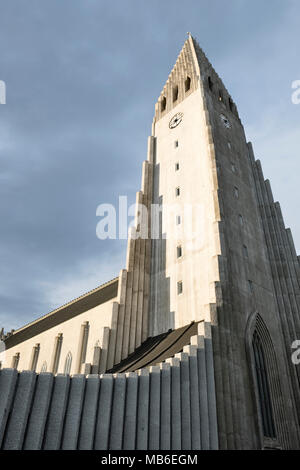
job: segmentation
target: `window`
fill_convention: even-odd
[[[237,172],[236,167],[234,163],[231,163],[231,169],[233,173],[236,173]]]
[[[175,189],[175,193],[176,197],[179,197],[180,195],[180,187],[178,187]]]
[[[218,98],[220,102],[223,102],[223,95],[221,90],[219,90],[219,93]]]
[[[267,371],[265,356],[262,343],[259,335],[256,329],[253,335],[252,344],[254,359],[255,370],[259,401],[264,436],[272,439],[276,438],[276,433],[275,428],[269,383]]]
[[[228,148],[231,149],[231,143],[229,142],[227,142]]]
[[[213,85],[210,75],[208,78],[208,85],[211,92],[213,89]]]
[[[176,217],[176,225],[180,225],[181,223],[181,217],[182,216],[178,215]]]
[[[173,102],[177,101],[178,97],[178,86],[176,85],[173,89]]]
[[[174,143],[174,147],[177,148],[179,145],[179,143],[177,139]]]
[[[240,226],[244,226],[244,220],[242,215],[239,215],[239,222]]]
[[[37,366],[38,359],[40,350],[40,344],[36,344],[33,348],[31,361],[30,365],[30,369],[31,371],[35,371]]]
[[[66,357],[64,368],[64,374],[70,374],[72,362],[72,353],[69,351]]]
[[[248,249],[246,245],[243,245],[243,249],[244,257],[247,258],[248,258]]]
[[[239,189],[236,187],[234,187],[234,196],[235,198],[239,198]]]
[[[230,97],[228,100],[228,102],[230,111],[233,111],[233,103]]]
[[[63,334],[61,333],[59,333],[56,337],[55,339],[54,348],[53,358],[50,370],[53,374],[56,374],[57,373],[59,364],[61,351],[63,340]]]
[[[175,171],[179,171],[179,163],[177,163],[179,162],[175,163]]]
[[[185,92],[189,91],[191,87],[191,78],[188,76],[185,81]]]
[[[20,357],[20,353],[17,353],[13,356],[12,361],[12,368],[17,369],[19,364]]]
[[[42,373],[48,372],[47,371],[47,363],[45,360],[42,365],[41,372]]]
[[[177,258],[183,257],[182,256],[182,248],[180,244],[178,247],[177,245]]]
[[[183,286],[182,281],[178,281],[180,282],[177,282],[177,293],[178,295],[182,294],[183,290]]]
[[[166,106],[167,100],[166,102],[166,97],[164,96],[161,101],[161,112],[165,111],[166,110]]]
[[[249,292],[252,293],[254,292],[254,289],[252,280],[248,280],[248,284]]]

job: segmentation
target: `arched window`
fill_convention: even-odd
[[[166,106],[167,100],[166,102],[166,97],[164,96],[161,101],[161,110],[162,112],[166,110]]]
[[[259,313],[255,312],[250,317],[248,321],[246,333],[246,343],[251,373],[257,413],[257,424],[262,446],[265,448],[276,448],[281,447],[286,448],[290,448],[289,435],[284,417],[285,415],[285,405],[282,392],[280,374],[276,355],[272,339],[268,329],[263,319]]]
[[[191,79],[188,75],[185,81],[185,92],[189,91],[191,87]]]
[[[41,372],[42,373],[47,372],[47,363],[45,360],[42,365]]]
[[[270,391],[269,381],[266,364],[265,356],[261,340],[257,331],[255,330],[253,335],[252,344],[254,358],[256,378],[258,390],[260,409],[262,419],[263,431],[264,436],[274,439],[276,435],[272,405]]]
[[[173,89],[173,102],[177,101],[178,97],[178,92],[179,92],[177,84]]]
[[[66,357],[64,369],[64,374],[70,374],[72,362],[72,353],[69,351]]]

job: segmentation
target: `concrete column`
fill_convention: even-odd
[[[119,304],[118,317],[117,338],[116,342],[115,359],[114,363],[117,364],[121,361],[122,353],[122,348],[124,329],[125,302],[126,298],[127,271],[124,269],[120,271],[119,280],[119,287],[118,298]]]
[[[40,450],[42,447],[46,422],[48,414],[50,402],[52,395],[52,390],[54,378],[52,373],[42,373],[38,375],[34,397],[33,403],[30,414],[26,432],[24,446],[23,445],[24,450]]]
[[[81,420],[81,416],[84,397],[86,380],[84,375],[74,375],[71,380],[70,392],[69,397],[65,418],[64,430],[63,435],[62,444],[61,448],[64,450],[77,450],[77,445],[78,439]]]
[[[191,338],[191,344],[197,346],[197,354],[198,372],[199,394],[200,425],[201,427],[201,446],[203,450],[209,450],[210,446],[209,440],[210,432],[209,427],[208,404],[207,388],[206,371],[206,367],[204,343],[204,336],[195,336]]]
[[[139,375],[138,399],[137,422],[137,435],[136,450],[147,450],[148,446],[148,436],[149,414],[149,373],[148,369],[140,369],[138,373]]]
[[[109,337],[110,331],[109,327],[105,327],[101,328],[101,336],[100,340],[101,350],[100,362],[99,371],[100,374],[104,374],[106,372],[107,368],[107,360],[109,341]]]
[[[167,360],[167,361],[171,366],[171,450],[182,450],[181,441],[181,396],[180,365],[180,361],[178,357],[174,357]]]
[[[125,374],[116,374],[114,381],[114,388],[113,397],[111,418],[110,427],[110,432],[109,449],[114,450],[122,450],[123,434],[124,415],[125,409],[126,383],[126,378]]]
[[[116,344],[117,331],[118,321],[118,315],[119,305],[117,302],[113,302],[112,309],[112,316],[110,332],[109,337],[108,353],[107,362],[107,370],[111,369],[113,367],[115,358]]]
[[[88,375],[86,380],[86,384],[84,400],[82,412],[81,423],[78,444],[78,450],[92,450],[93,448],[95,428],[96,426],[97,411],[99,395],[100,385],[100,377],[97,375]]]
[[[65,413],[67,405],[69,388],[70,382],[70,375],[58,374],[54,379],[54,386],[52,394],[52,398],[50,406],[46,428],[43,448],[46,450],[59,450],[61,443],[61,438],[63,429]]]
[[[100,361],[101,351],[100,342],[98,346],[98,341],[94,348],[93,363],[91,369],[91,373],[93,374],[97,374],[99,373]]]
[[[95,436],[94,447],[95,450],[107,450],[109,442],[109,434],[111,414],[112,401],[113,393],[114,379],[112,374],[105,374],[101,376],[100,391],[98,407],[97,419]]]
[[[59,333],[57,337],[55,339],[54,348],[51,361],[50,370],[54,375],[56,374],[58,370],[60,357],[63,339],[63,334],[61,333]]]
[[[218,427],[216,407],[216,394],[215,389],[214,366],[214,362],[212,342],[212,338],[211,327],[209,323],[205,322],[204,324],[205,348],[206,368],[207,376],[208,398],[209,417],[210,435],[210,447],[213,451],[219,448],[218,441]]]
[[[89,322],[87,321],[81,325],[79,340],[77,355],[76,367],[75,370],[76,374],[80,374],[81,373],[82,365],[85,361],[87,345],[88,341],[89,327]]]
[[[200,435],[201,431],[200,421],[199,400],[198,374],[197,353],[197,347],[195,346],[189,345],[184,347],[183,351],[187,353],[189,357],[189,366],[190,388],[190,395],[191,417],[191,444],[192,450],[201,450],[201,439]]]
[[[149,417],[149,429],[148,446],[149,450],[158,450],[160,447],[160,366],[151,366],[150,369],[150,390]]]
[[[29,370],[34,371],[36,370],[39,354],[40,348],[40,344],[36,344],[33,348],[30,361]]]
[[[169,363],[162,363],[160,367],[161,367],[161,395],[160,418],[160,450],[171,450],[171,369]]]
[[[137,408],[138,386],[138,376],[136,372],[131,372],[126,374],[127,378],[126,399],[125,414],[124,421],[124,425],[123,450],[134,450],[135,448],[136,437],[137,415]]]
[[[35,388],[36,374],[30,371],[24,371],[19,374],[19,377],[12,410],[10,416],[5,435],[3,449],[6,450],[21,450],[23,445],[28,418],[30,411],[33,396]]]
[[[181,434],[182,450],[191,450],[191,423],[190,400],[190,385],[189,368],[188,355],[185,353],[181,353],[175,356],[180,359],[180,374],[181,396]]]
[[[13,369],[5,369],[0,371],[0,398],[1,396],[0,405],[0,449],[2,442],[9,414],[11,408],[18,376],[17,370]]]

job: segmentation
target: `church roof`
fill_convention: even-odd
[[[118,288],[118,277],[110,281],[105,283],[75,299],[39,318],[29,323],[10,334],[5,339],[6,350],[26,340],[76,316],[101,304],[116,297]]]

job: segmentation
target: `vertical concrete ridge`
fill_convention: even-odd
[[[218,449],[218,425],[217,420],[212,346],[210,324],[202,322],[199,328],[199,334],[191,338],[191,344],[184,347],[183,352],[179,353],[163,362],[135,372],[111,374],[76,375],[72,376],[61,374],[54,376],[50,373],[18,372],[13,369],[0,370],[0,427],[5,449],[19,449],[108,450],[181,450]],[[4,414],[3,404],[9,408]]]

